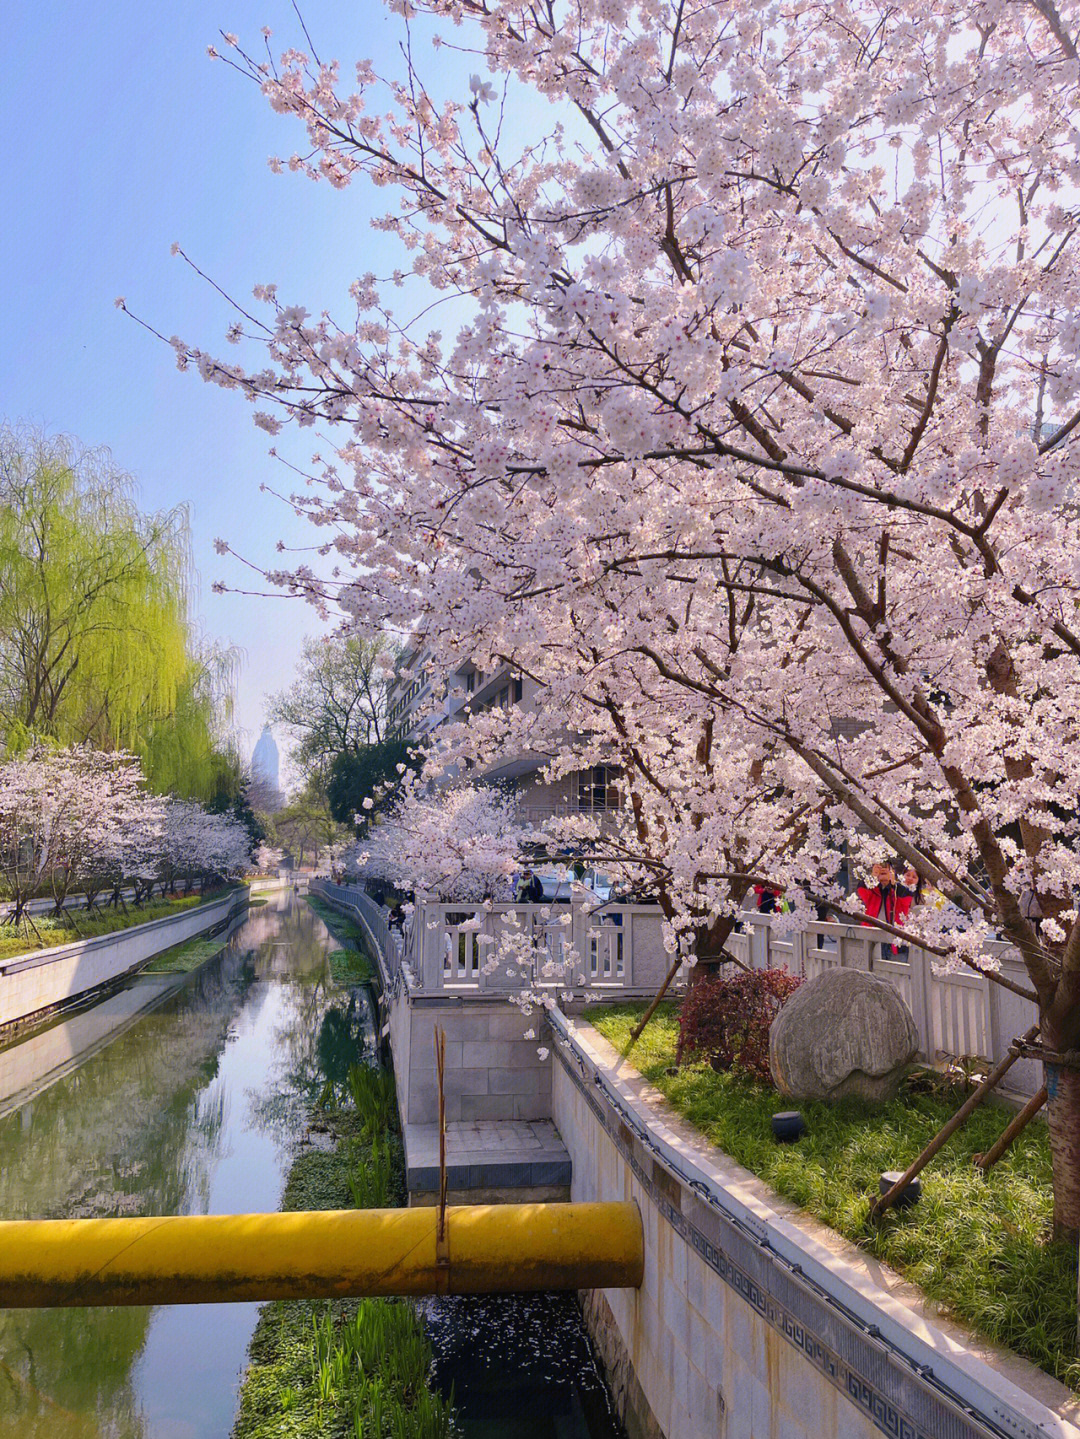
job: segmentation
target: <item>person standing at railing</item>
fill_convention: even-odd
[[[538,904],[543,902],[544,896],[543,883],[530,867],[526,867],[519,880],[515,892],[515,902],[522,903]]]
[[[890,863],[879,863],[872,866],[873,886],[859,885],[857,891],[868,920],[879,920],[896,927],[902,927],[920,888],[917,874],[912,869],[905,872],[903,885],[898,882],[895,870]],[[881,946],[881,958],[907,958],[907,946],[887,945],[883,942]]]
[[[778,888],[762,883],[756,883],[753,887],[756,909],[759,914],[768,914],[775,913],[780,908],[781,892]]]

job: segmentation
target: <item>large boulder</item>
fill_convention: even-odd
[[[898,991],[886,981],[862,970],[839,968],[827,972],[801,986],[785,1003],[770,1028],[769,1062],[773,1080],[782,1094],[798,1099],[836,1100],[854,1094],[872,1102],[882,1102],[896,1094],[901,1078],[918,1051],[918,1033],[908,1007]]]

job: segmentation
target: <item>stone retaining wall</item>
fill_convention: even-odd
[[[572,1200],[635,1199],[641,1208],[646,1238],[646,1270],[641,1290],[607,1290],[586,1296],[586,1312],[631,1439],[866,1439],[882,1433],[902,1439],[1080,1439],[1080,1399],[1017,1356],[974,1342],[964,1330],[937,1317],[911,1287],[773,1194],[684,1123],[590,1026],[553,1014],[553,1118],[572,1159]]]
[[[197,905],[170,916],[125,929],[21,956],[0,962],[0,1032],[44,1016],[111,984],[165,950],[227,923],[237,912],[246,909],[250,898],[246,886],[205,904]]]

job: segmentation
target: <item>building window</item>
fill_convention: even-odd
[[[586,811],[599,811],[616,809],[619,803],[617,790],[618,770],[614,765],[597,765],[588,770],[579,772],[577,776],[577,787],[578,809]]]

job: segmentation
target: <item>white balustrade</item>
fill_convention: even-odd
[[[388,925],[387,912],[361,888],[317,882],[316,889],[357,909],[376,938],[390,975],[404,967],[408,981],[423,991],[456,993],[511,992],[527,987],[606,993],[645,993],[655,991],[670,961],[660,951],[658,913],[654,906],[611,905],[587,911],[583,904],[418,904],[403,937]],[[869,926],[811,921],[801,931],[774,934],[770,917],[748,914],[726,943],[727,952],[745,968],[782,968],[810,979],[835,967],[857,968],[878,975],[896,987],[910,1009],[919,1032],[921,1057],[933,1063],[947,1056],[1003,1057],[1013,1037],[1036,1020],[1036,1006],[970,971],[935,973],[934,959],[916,945],[882,937]],[[1009,1078],[1018,1092],[1034,1093],[1042,1079],[1036,1064],[1017,1064]],[[997,945],[1003,972],[1016,981],[1025,981],[1023,966],[1007,946]],[[635,966],[635,931],[648,938]]]

